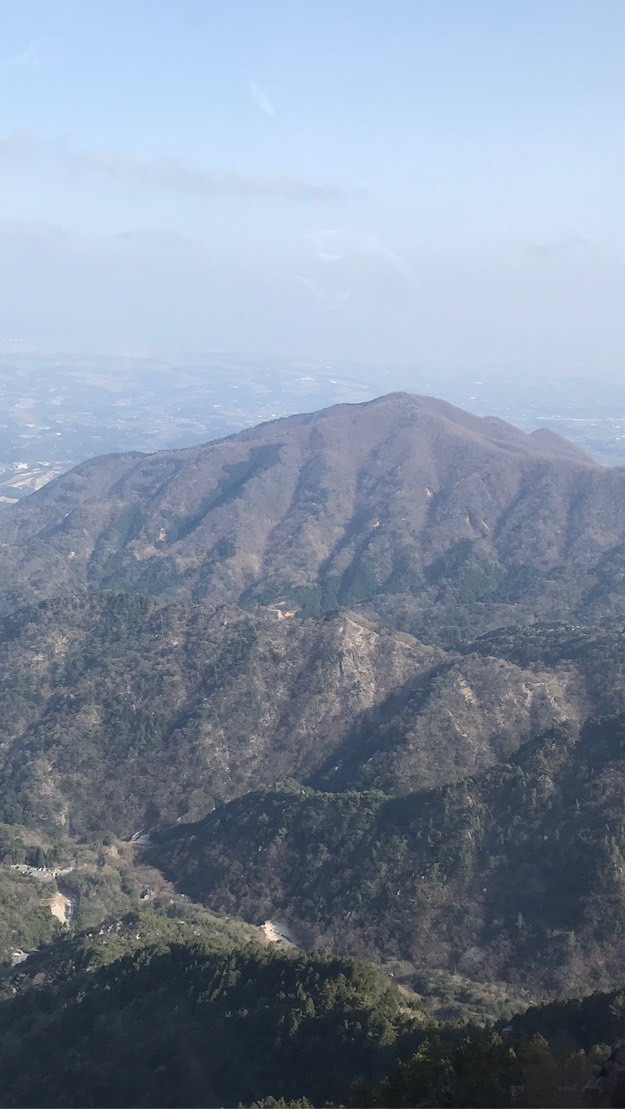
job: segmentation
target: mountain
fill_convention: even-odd
[[[620,991],[532,1008],[512,1020],[505,1029],[432,1022],[405,989],[397,989],[383,974],[355,959],[331,957],[262,945],[234,927],[177,902],[126,914],[96,930],[59,938],[14,968],[0,972],[0,1106],[70,1105],[148,1106],[291,1105],[296,1109],[325,1104],[380,1107],[402,1105],[522,1107],[587,1104],[581,1096],[588,1088],[601,1095],[592,1105],[619,1105],[604,1043],[618,1042],[623,1030],[624,993]]]
[[[454,784],[397,798],[380,792],[321,793],[303,788],[255,792],[214,811],[201,822],[157,834],[147,858],[184,891],[218,911],[235,912],[250,920],[278,915],[304,943],[372,958],[405,960],[417,968],[438,968],[482,981],[509,982],[543,996],[569,996],[622,983],[621,939],[625,934],[625,726],[622,718],[587,723],[581,730],[565,725],[523,746],[506,762]]]
[[[622,633],[618,627],[581,634],[550,628],[558,643],[536,660],[529,648],[531,630],[483,637],[462,651],[444,651],[349,611],[309,620],[277,619],[276,613],[166,602],[148,597],[99,593],[51,600],[0,618],[0,821],[76,837],[128,836],[147,827],[197,819],[218,804],[291,777],[321,790],[382,789],[395,795],[445,785],[496,764],[544,729],[563,721],[579,722],[591,714],[625,711],[625,690],[621,681]],[[567,634],[575,639],[577,660],[570,658]],[[547,644],[546,633],[533,626],[535,641]]]
[[[355,1078],[379,1079],[398,1054],[407,1055],[422,1038],[423,1015],[378,971],[353,959],[333,958],[234,941],[215,927],[164,918],[145,911],[110,923],[98,933],[61,940],[0,979],[0,1106],[214,1106],[250,1104],[263,1097],[310,1098],[304,1104],[340,1103]]]
[[[349,958],[371,958],[423,997],[423,1008],[440,1018],[506,1016],[523,1003],[623,988],[620,939],[625,935],[625,679],[625,471],[604,469],[552,433],[525,434],[499,420],[479,419],[435,400],[401,394],[272,422],[201,448],[94,458],[0,516],[0,961],[29,957],[13,969],[0,966],[0,1104],[205,1104],[296,1097],[370,1104],[517,1104],[544,1062],[540,1047],[512,1048],[496,1034],[448,1029],[424,1039],[422,1003]],[[309,953],[258,948],[259,926],[277,922]],[[541,1030],[528,1016],[521,1037]]]
[[[0,977],[0,1106],[195,1106],[244,1105],[311,1109],[311,1105],[383,1106],[540,1106],[579,1105],[586,1090],[601,1095],[589,1104],[620,1106],[617,1090],[622,1064],[615,1075],[604,1064],[607,1052],[596,1038],[617,1039],[622,1028],[623,994],[595,995],[576,1003],[535,1008],[513,1020],[501,1036],[496,1029],[429,1022],[405,990],[399,991],[378,972],[358,961],[264,947],[227,934],[215,923],[142,910],[106,924],[100,931],[62,938]]]
[[[204,446],[144,456],[136,453],[95,459],[60,477],[1,517],[0,596],[5,611],[50,593],[102,588],[162,595],[170,599],[271,606],[308,615],[368,601],[382,607],[386,617],[402,598],[396,618],[416,633],[435,603],[458,620],[457,606],[487,605],[482,617],[484,631],[528,614],[557,619],[564,611],[623,609],[621,582],[625,566],[625,471],[605,469],[550,432],[524,433],[497,419],[481,419],[430,398],[393,394],[365,404],[342,405],[312,414],[278,420]],[[473,633],[480,620],[472,610]]]

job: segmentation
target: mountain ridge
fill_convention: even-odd
[[[110,859],[104,838],[132,855],[131,836],[150,830],[145,846],[170,881],[222,911],[291,922],[305,943],[407,964],[415,971],[483,981],[495,991],[554,996],[570,987],[587,989],[594,974],[605,988],[618,984],[619,966],[604,934],[607,917],[625,929],[618,867],[625,851],[619,812],[623,796],[623,623],[625,613],[625,470],[608,471],[547,432],[524,433],[499,420],[474,417],[440,401],[401,394],[275,421],[199,448],[89,460],[0,517],[0,776],[0,821],[24,829],[29,855],[95,851],[89,867]],[[77,870],[82,897],[103,898],[107,880],[119,905],[136,896],[128,862],[100,880]],[[610,874],[601,884],[591,868],[592,852]]]
[[[453,784],[400,797],[373,791],[324,794],[300,788],[251,793],[211,813],[202,822],[158,833],[147,853],[149,861],[178,882],[179,888],[218,911],[235,912],[249,920],[278,913],[306,943],[333,951],[349,950],[365,958],[406,960],[418,968],[465,974],[472,979],[530,989],[538,997],[574,996],[623,984],[619,937],[625,932],[623,798],[625,775],[625,716],[617,719],[556,728],[524,745],[506,761]]]
[[[393,394],[362,404],[334,406],[320,412],[280,419],[203,446],[156,454],[111,456],[86,462],[23,501],[0,521],[0,605],[5,611],[52,592],[107,588],[210,603],[281,604],[304,615],[378,600],[400,593],[415,613],[452,590],[455,602],[479,601],[524,607],[538,616],[553,612],[563,585],[548,575],[563,577],[574,603],[584,605],[603,554],[625,543],[625,510],[612,511],[625,501],[625,471],[609,471],[550,433],[526,434],[500,420],[476,417],[435,399]],[[566,568],[573,557],[577,563],[576,575]]]
[[[579,720],[590,710],[625,708],[625,700],[603,688],[617,662],[598,658],[595,668],[605,674],[605,684],[584,690],[576,671],[559,674],[554,664],[521,666],[481,651],[447,652],[348,611],[303,621],[276,618],[276,614],[184,604],[117,594],[86,595],[43,602],[0,619],[0,772],[7,784],[0,805],[0,820],[71,831],[74,835],[111,833],[128,836],[144,825],[198,817],[216,803],[285,778],[296,778],[325,789],[380,788],[400,793],[461,778],[499,761],[542,728],[564,720]]]

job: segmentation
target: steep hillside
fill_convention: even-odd
[[[403,958],[422,968],[441,968],[486,981],[512,982],[552,996],[612,987],[623,980],[621,950],[625,927],[625,727],[620,719],[586,725],[580,733],[565,727],[523,747],[506,763],[456,784],[395,799],[379,792],[323,794],[304,789],[248,795],[212,813],[202,822],[159,835],[148,857],[185,891],[216,909],[234,911],[251,920],[277,913],[303,940],[372,956]]]
[[[587,1050],[597,1044],[615,1044],[625,1039],[625,990],[621,988],[607,993],[599,991],[575,999],[556,1001],[531,1007],[513,1017],[509,1023],[514,1036],[531,1038],[536,1035],[544,1036],[550,1043],[580,1050]]]
[[[366,404],[342,405],[315,414],[278,420],[206,446],[146,456],[136,454],[93,459],[26,499],[1,521],[0,588],[4,610],[51,592],[111,588],[201,601],[271,605],[308,614],[400,594],[418,621],[434,601],[443,606],[478,603],[503,607],[507,620],[497,611],[496,625],[528,612],[552,617],[569,608],[623,604],[621,583],[625,530],[625,471],[603,469],[554,435],[523,433],[499,420],[477,418],[433,399],[394,394]]]
[[[379,1079],[398,1053],[405,1054],[420,1041],[423,1019],[381,973],[352,959],[330,958],[236,942],[211,927],[177,928],[148,912],[110,925],[101,937],[82,936],[58,943],[25,964],[0,982],[0,1106],[199,1106],[248,1105],[265,1096],[312,1099],[313,1104],[340,1103],[354,1078]]]
[[[586,704],[588,712],[602,714],[625,710],[625,629],[621,620],[606,620],[599,626],[567,622],[551,623],[536,623],[531,626],[504,628],[479,637],[466,647],[467,654],[481,654],[488,658],[495,656],[531,670],[552,672],[566,688],[576,689],[580,705]]]
[[[151,825],[198,818],[218,803],[291,777],[323,789],[378,788],[401,794],[461,779],[506,757],[531,736],[558,721],[580,719],[589,712],[625,710],[623,682],[594,696],[574,668],[502,660],[480,640],[477,651],[449,654],[348,612],[305,621],[225,608],[164,603],[139,596],[100,594],[42,603],[0,619],[0,820],[97,839],[108,831],[125,837]]]
[[[527,1037],[576,1027],[574,1010],[537,1010],[513,1022],[514,1045],[491,1032],[426,1032],[426,1011],[442,1019],[509,1015],[515,1005],[622,987],[625,924],[625,470],[605,470],[550,433],[525,434],[499,420],[482,420],[428,398],[396,395],[279,421],[191,450],[94,458],[0,516],[0,1059],[0,1105],[216,1105],[276,1098],[391,1105],[554,1104],[594,1065],[590,1056],[567,1058],[568,1078],[555,1077],[553,1056]],[[585,1001],[576,1043],[586,1049],[621,1028],[621,993],[594,1008]],[[284,927],[301,950],[258,946]],[[424,1001],[352,958],[373,958]],[[536,1093],[547,1066],[552,1093]]]
[[[0,1106],[151,1106],[288,1105],[301,1109],[315,1105],[380,1106],[503,1107],[580,1105],[589,1079],[604,1094],[605,1079],[592,1080],[609,1052],[596,1041],[618,1042],[623,1032],[623,994],[596,995],[573,1004],[537,1008],[512,1021],[503,1037],[490,1027],[432,1024],[413,1001],[377,972],[357,961],[263,948],[220,929],[218,922],[165,917],[148,910],[110,922],[98,933],[84,933],[57,941],[16,969],[0,974]],[[591,1104],[619,1105],[621,1101],[601,1098]]]
[[[55,938],[61,931],[59,918],[51,912],[52,895],[57,886],[49,886],[26,874],[21,874],[7,866],[0,866],[0,964],[18,960],[22,955]]]

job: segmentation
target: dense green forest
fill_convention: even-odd
[[[437,1024],[377,970],[357,960],[282,950],[250,942],[237,926],[178,907],[169,913],[144,910],[110,922],[99,930],[61,939],[42,949],[19,967],[0,975],[0,1106],[218,1106],[222,1105],[467,1106],[572,1106],[584,1104],[584,1087],[595,1078],[610,1049],[596,1038],[602,1032],[609,1044],[623,1032],[624,994],[596,995],[574,1005],[555,1004],[531,1011],[500,1029],[466,1024]]]
[[[413,1008],[379,971],[353,960],[287,951],[230,938],[218,925],[211,931],[197,921],[166,921],[149,912],[108,925],[101,936],[78,936],[44,950],[0,981],[0,1104],[4,1106],[71,1105],[211,1106],[250,1103],[262,1097],[308,1097],[315,1105],[343,1098],[355,1076],[367,1081],[381,1078],[398,1053],[406,1055],[423,1037],[423,1014]]]

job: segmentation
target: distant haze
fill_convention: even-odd
[[[625,6],[618,0],[526,0],[522,3],[455,0],[317,0],[313,3],[188,0],[0,0],[2,27],[0,79],[0,339],[70,349],[207,348],[320,358],[412,362],[444,368],[610,374],[625,366],[625,146],[621,137],[625,102]]]

